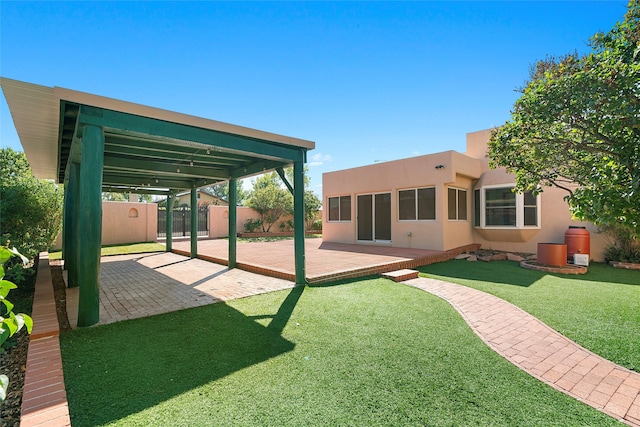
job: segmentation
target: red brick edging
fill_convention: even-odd
[[[610,262],[611,265],[615,268],[627,269],[632,270],[640,270],[640,264],[636,263],[615,262]]]
[[[71,425],[64,381],[59,340],[59,329],[49,262],[47,253],[41,253],[40,257],[36,282],[32,313],[34,324],[29,343],[23,391],[20,427],[38,426],[49,427],[62,427]]]

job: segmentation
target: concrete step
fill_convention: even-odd
[[[416,278],[418,278],[419,272],[415,270],[405,269],[401,269],[403,270],[398,270],[380,274],[385,278],[390,279],[396,282],[400,282]]]

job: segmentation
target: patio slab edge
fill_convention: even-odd
[[[349,279],[369,276],[404,269],[413,269],[422,266],[450,260],[462,253],[476,251],[482,246],[479,244],[469,244],[436,254],[417,258],[390,262],[385,264],[368,266],[364,267],[333,272],[328,274],[315,275],[308,275],[306,279],[307,284],[314,285],[324,284],[338,280]],[[248,263],[243,263],[237,262],[237,268],[254,273],[295,282],[295,273]],[[196,258],[224,265],[228,265],[228,260],[223,258],[199,254]],[[172,249],[172,252],[181,255],[190,256],[190,252],[178,249]]]

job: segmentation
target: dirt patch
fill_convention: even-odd
[[[18,427],[20,422],[22,395],[26,365],[29,337],[26,331],[22,331],[17,334],[17,339],[13,341],[13,345],[0,354],[0,372],[8,376],[10,381],[6,400],[0,406],[0,426],[5,427]]]
[[[71,328],[68,318],[66,307],[66,284],[64,281],[62,269],[62,261],[50,261],[50,266],[55,299],[60,333],[64,333],[72,329]]]

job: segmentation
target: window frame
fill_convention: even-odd
[[[469,215],[468,208],[469,204],[468,197],[469,190],[464,188],[447,186],[447,217],[448,221],[462,221],[469,222]],[[455,190],[455,218],[450,218],[450,190]],[[465,199],[464,208],[464,218],[460,218],[460,192],[465,192],[464,201]]]
[[[327,197],[327,205],[328,209],[327,214],[327,222],[336,223],[340,222],[344,223],[351,222],[352,218],[352,212],[353,208],[351,204],[352,195],[342,195],[340,196],[333,196]],[[338,199],[338,219],[331,219],[331,199]],[[345,198],[349,198],[349,216],[347,220],[343,218],[343,199],[347,199]]]
[[[474,189],[474,192],[479,190],[480,199],[479,206],[476,205],[474,196],[474,218],[477,217],[477,209],[479,209],[480,224],[474,224],[474,228],[489,229],[503,229],[508,230],[531,229],[541,229],[541,194],[535,195],[535,205],[525,204],[525,193],[514,193],[515,197],[515,217],[516,215],[515,225],[486,225],[486,190],[499,189],[506,189],[513,190],[515,183],[510,184],[497,184],[482,186]],[[535,207],[535,225],[525,225],[525,209],[531,209]]]
[[[427,186],[425,187],[418,187],[402,189],[397,189],[397,196],[398,200],[397,205],[398,212],[397,213],[397,217],[399,222],[418,222],[437,221],[437,203],[436,186]],[[433,218],[420,218],[419,215],[419,190],[433,190]],[[414,218],[410,219],[401,219],[401,201],[400,192],[409,192],[413,190],[414,197],[413,202],[414,214]]]

